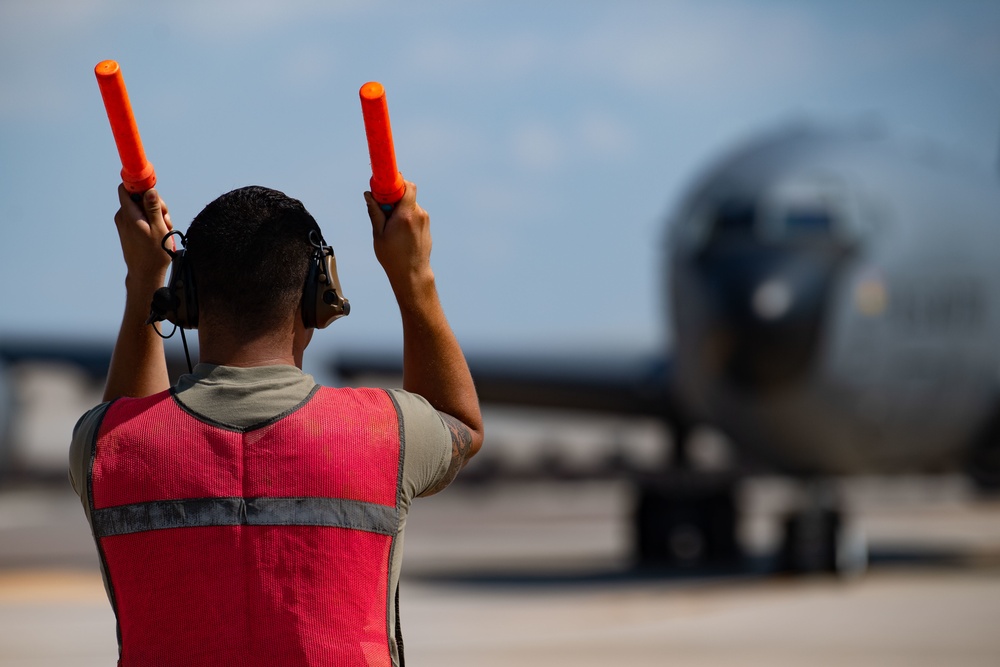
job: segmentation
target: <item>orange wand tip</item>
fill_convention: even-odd
[[[103,60],[95,66],[95,74],[99,77],[113,76],[120,71],[119,64],[113,60]]]
[[[122,164],[121,176],[126,189],[131,193],[136,194],[144,192],[156,184],[156,176],[152,165],[146,158],[118,63],[113,60],[106,60],[96,64],[95,73]]]
[[[365,83],[361,88],[360,93],[363,100],[377,100],[385,94],[384,88],[382,84],[378,82],[373,81]]]
[[[405,184],[397,166],[384,88],[381,83],[372,81],[364,84],[359,91],[372,171],[370,184],[373,197],[379,204],[388,205],[394,204],[401,199],[405,191]]]

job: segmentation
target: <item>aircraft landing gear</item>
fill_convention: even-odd
[[[783,537],[778,557],[778,571],[796,574],[831,573],[837,572],[837,550],[838,538],[841,528],[841,517],[840,512],[828,508],[795,512],[785,519]]]
[[[735,495],[735,480],[729,475],[717,475],[688,471],[677,471],[638,481],[633,517],[635,552],[638,565],[660,567],[708,567],[731,566],[738,563],[742,555],[736,538],[737,518]]]
[[[853,576],[861,573],[867,568],[868,554],[867,545],[861,532],[852,528],[844,519],[842,510],[831,487],[827,484],[809,483],[805,490],[804,505],[789,515],[784,522],[783,540],[778,553],[777,565],[778,571],[793,574],[837,574],[843,576]]]
[[[644,567],[714,571],[748,567],[738,536],[737,477],[732,474],[681,470],[662,473],[637,480],[633,517],[634,549],[637,565]],[[849,577],[863,573],[867,569],[868,553],[864,535],[845,519],[832,483],[810,482],[805,487],[796,506],[784,519],[782,537],[775,556],[765,570],[796,575],[833,574]]]

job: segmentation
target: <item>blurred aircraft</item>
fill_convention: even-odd
[[[834,571],[859,567],[863,549],[847,534],[834,479],[844,475],[929,473],[962,469],[986,486],[1000,482],[1000,204],[1000,178],[930,149],[898,146],[871,129],[821,129],[798,124],[760,135],[721,159],[696,181],[669,222],[666,283],[673,347],[658,354],[628,356],[614,350],[575,359],[559,356],[469,358],[483,402],[649,416],[665,421],[673,435],[672,455],[665,468],[630,473],[638,491],[633,525],[639,562],[719,564],[739,558],[735,494],[740,478],[767,469],[802,479],[804,501],[785,523],[779,567],[795,571]],[[692,451],[692,435],[701,423],[723,430],[738,450],[739,462],[727,471],[700,470]],[[343,379],[399,372],[399,360],[355,351],[336,358],[334,368]]]

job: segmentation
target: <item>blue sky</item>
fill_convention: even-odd
[[[436,236],[433,261],[449,319],[468,348],[643,347],[659,344],[665,331],[661,289],[664,225],[683,188],[714,156],[750,134],[796,118],[842,124],[875,118],[895,136],[939,145],[993,169],[1000,149],[1000,3],[963,1],[784,2],[780,1],[580,2],[153,2],[5,0],[0,7],[0,205],[0,282],[4,287],[0,333],[100,339],[114,336],[122,310],[124,269],[112,221],[120,166],[92,70],[107,57],[120,61],[147,152],[176,225],[182,229],[205,204],[224,191],[256,182],[304,200],[337,250],[342,282],[353,307],[352,315],[316,337],[316,359],[341,345],[395,345],[400,334],[391,294],[371,251],[370,232],[361,195],[370,174],[357,93],[363,82],[377,79],[386,86],[401,172],[417,183]]]

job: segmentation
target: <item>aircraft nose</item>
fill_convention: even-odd
[[[768,390],[780,388],[804,376],[811,368],[817,355],[821,330],[837,257],[817,249],[732,245],[705,248],[697,259],[695,270],[702,294],[710,303],[700,337],[699,353],[704,367],[712,367],[736,386],[746,390]]]
[[[752,308],[754,312],[760,319],[768,321],[778,320],[787,314],[793,304],[794,297],[793,288],[789,281],[780,277],[776,277],[765,280],[754,290],[752,296]]]

